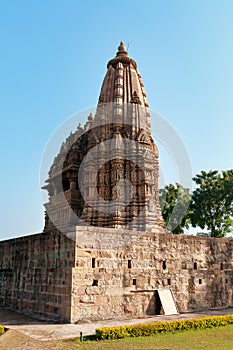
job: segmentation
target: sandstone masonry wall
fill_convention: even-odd
[[[174,235],[162,232],[161,228],[157,227],[157,232],[143,234],[142,232],[88,227],[77,227],[75,268],[73,270],[72,315],[72,322],[123,317],[142,316],[159,313],[158,306],[159,302],[156,298],[156,290],[167,288],[172,290],[179,312],[196,311],[216,307],[233,306],[232,291],[233,276],[232,267],[233,240]]]
[[[179,312],[197,311],[215,307],[225,307],[233,305],[233,297],[232,293],[233,275],[232,263],[233,241],[228,239],[221,239],[174,235],[168,234],[159,226],[152,232],[145,233],[137,231],[79,226],[68,237],[56,231],[50,233],[34,235],[0,242],[0,305],[25,313],[71,323],[123,317],[139,317],[147,315],[159,314],[161,310],[156,290],[169,288],[173,293]]]
[[[53,232],[49,234],[39,234],[18,238],[0,242],[0,305],[17,310],[24,313],[31,314],[57,320],[70,322],[70,312],[72,269],[74,258],[75,247],[74,242],[58,232]]]

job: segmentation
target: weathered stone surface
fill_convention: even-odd
[[[122,243],[106,250],[106,241],[115,229],[83,228],[78,227],[76,243],[57,231],[50,234],[41,234],[0,242],[0,255],[1,259],[0,270],[0,304],[23,312],[45,316],[49,318],[74,322],[95,320],[126,316],[141,316],[156,313],[156,303],[154,295],[156,289],[165,288],[171,289],[180,312],[190,311],[218,307],[232,306],[232,285],[233,281],[232,264],[233,242],[227,239],[219,239],[171,235],[162,233],[149,235],[134,231],[134,239],[130,240],[131,230],[124,232],[127,243],[124,251]],[[75,262],[81,256],[86,267],[75,267]],[[89,244],[82,247],[82,238],[94,241],[89,248]],[[92,255],[103,267],[92,267]],[[214,255],[206,254],[209,250],[215,251]],[[166,261],[166,269],[163,269],[163,261]],[[40,268],[42,259],[45,263]],[[128,260],[132,261],[128,267]],[[97,239],[99,244],[95,245]]]
[[[27,313],[39,315],[53,319],[67,321],[71,320],[70,310],[71,304],[71,291],[72,267],[74,266],[75,252],[75,246],[74,242],[58,232],[53,232],[49,234],[39,234],[0,242],[0,305],[12,308]],[[67,252],[69,252],[69,258],[67,258]]]

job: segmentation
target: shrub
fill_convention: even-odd
[[[201,318],[189,320],[179,320],[168,322],[158,322],[147,324],[141,324],[129,326],[108,327],[104,327],[96,329],[96,338],[103,340],[106,339],[117,339],[131,337],[148,336],[160,333],[176,332],[179,331],[195,329],[204,329],[221,326],[224,326],[228,324],[233,324],[233,315],[226,315],[224,316],[217,316]]]
[[[1,336],[4,332],[5,331],[4,326],[0,325],[0,334]]]

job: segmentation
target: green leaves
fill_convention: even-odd
[[[159,197],[162,214],[165,223],[168,230],[175,234],[184,234],[184,227],[188,228],[189,221],[188,210],[191,198],[189,189],[184,188],[181,184],[176,183],[175,185],[171,184],[165,186],[165,188],[160,190],[160,197]]]
[[[190,218],[192,226],[195,227],[207,228],[210,232],[210,237],[224,237],[227,233],[231,231],[233,222],[232,218],[233,214],[233,170],[224,171],[220,174],[217,170],[213,171],[212,170],[208,172],[203,171],[194,177],[193,179],[198,186],[193,192],[190,208]]]
[[[184,234],[184,228],[188,228],[190,224],[194,227],[199,227],[202,229],[208,229],[210,237],[223,237],[233,229],[233,170],[224,171],[220,172],[216,170],[211,170],[208,172],[202,171],[193,178],[197,186],[191,195],[189,189],[183,188],[179,183],[166,185],[165,188],[160,190],[160,202],[162,213],[162,215],[168,230],[175,234]]]
[[[233,315],[227,315],[223,316],[219,316],[207,317],[189,320],[181,320],[161,322],[156,322],[148,324],[141,324],[129,326],[107,327],[96,329],[96,338],[101,340],[110,339],[119,339],[124,338],[144,336],[148,336],[160,333],[173,333],[186,330],[195,329],[205,329],[215,327],[223,326],[233,323]]]

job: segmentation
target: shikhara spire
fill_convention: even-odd
[[[158,150],[151,136],[150,113],[143,82],[137,68],[136,62],[128,56],[125,44],[121,42],[115,57],[108,62],[106,74],[101,89],[95,116],[90,114],[84,129],[79,124],[76,132],[68,137],[60,152],[51,168],[48,184],[45,188],[49,191],[50,201],[46,205],[47,215],[45,230],[53,223],[61,229],[67,231],[73,225],[88,225],[106,227],[114,227],[144,231],[153,229],[157,225],[163,225],[159,201],[158,178]]]
[[[136,62],[131,58],[129,57],[125,46],[123,42],[121,42],[115,57],[108,62],[107,67],[107,72],[102,85],[99,100],[99,104],[106,103],[115,103],[120,106],[123,104],[136,103],[140,105],[145,109],[145,113],[149,115],[149,107],[143,82],[141,76],[138,71]]]

